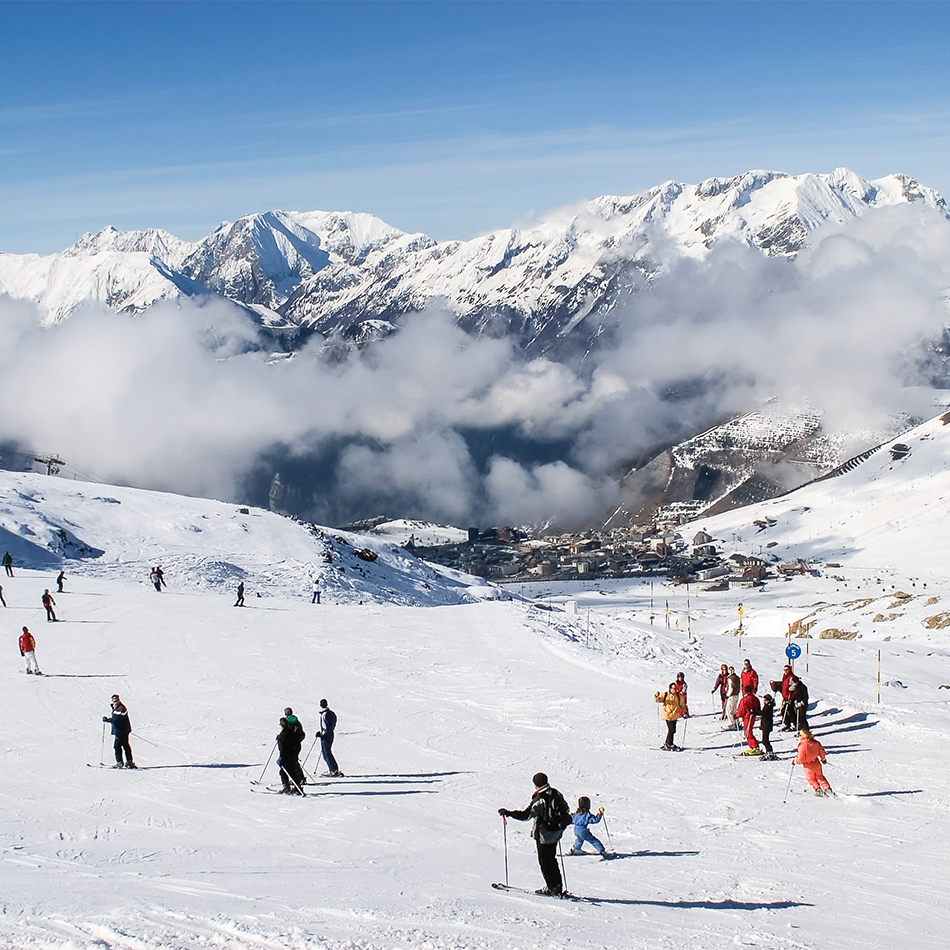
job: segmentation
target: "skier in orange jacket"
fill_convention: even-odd
[[[807,780],[817,796],[835,795],[823,773],[821,765],[826,763],[826,753],[821,743],[816,740],[809,729],[802,729],[799,733],[800,739],[794,764],[802,765]]]

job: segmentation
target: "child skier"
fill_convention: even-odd
[[[816,740],[810,730],[806,728],[799,731],[800,739],[794,764],[802,765],[808,783],[814,790],[815,795],[821,797],[835,794],[824,776],[821,765],[826,763],[826,753],[821,743]]]
[[[575,839],[570,855],[579,855],[584,853],[583,846],[585,841],[589,842],[602,859],[606,859],[610,857],[601,841],[590,831],[589,825],[600,822],[605,811],[601,807],[596,815],[591,813],[591,802],[588,796],[581,796],[578,800],[577,810],[572,817]]]

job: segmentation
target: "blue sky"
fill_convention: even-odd
[[[198,239],[224,219],[275,208],[369,211],[406,230],[457,239],[523,221],[548,208],[603,194],[631,194],[669,178],[691,181],[760,167],[799,173],[848,166],[867,178],[902,170],[950,197],[950,4],[939,2],[749,3],[521,2],[206,2],[0,3],[0,250],[52,252],[109,223],[120,228],[163,227],[186,239]]]

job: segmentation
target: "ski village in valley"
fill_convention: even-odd
[[[950,3],[598,0],[19,2],[0,9],[0,640],[0,950],[948,950],[950,939],[950,223],[948,162]]]

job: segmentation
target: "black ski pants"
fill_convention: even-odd
[[[301,789],[304,782],[304,775],[297,756],[292,757],[282,757],[278,758],[279,773],[283,789],[291,788]]]
[[[115,735],[114,746],[115,759],[118,764],[123,764],[123,753],[124,751],[126,764],[133,763],[133,758],[128,735]]]
[[[558,842],[545,843],[536,838],[539,865],[547,888],[553,892],[560,893],[563,889],[563,884],[557,856]]]
[[[773,750],[770,741],[771,729],[765,729],[763,726],[761,734],[761,743],[767,754],[773,754]]]
[[[677,726],[677,720],[667,720],[667,735],[665,745],[670,746],[674,745],[675,734]]]

